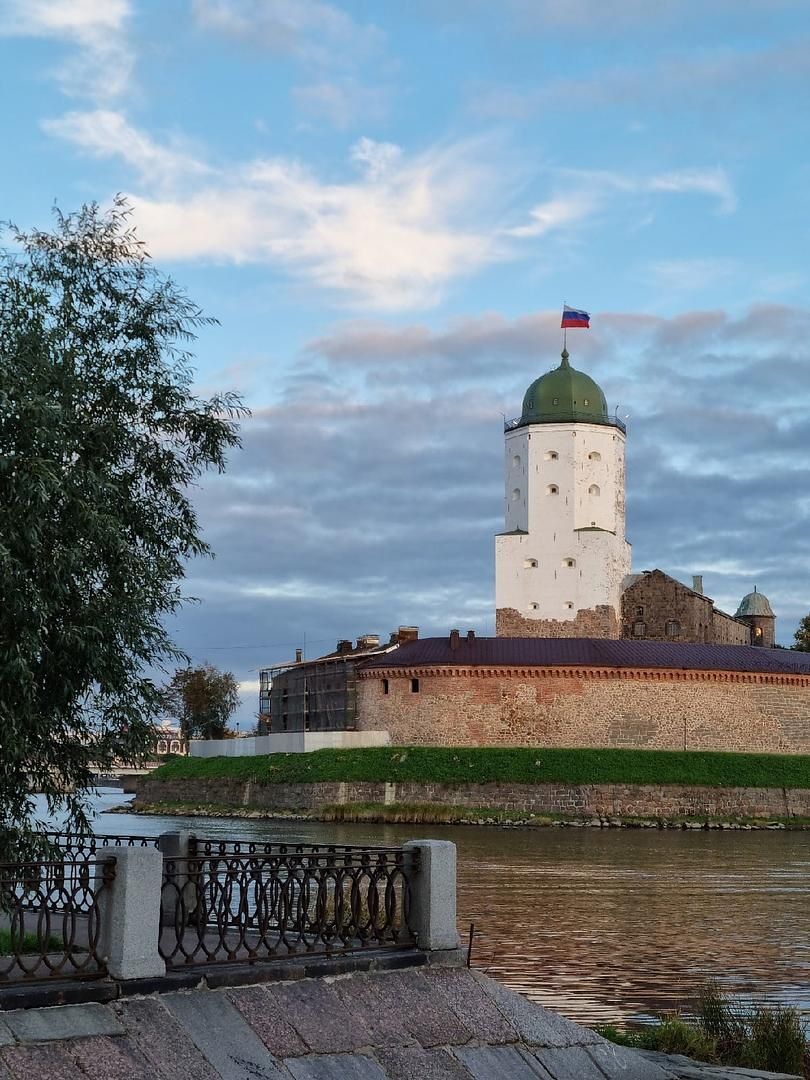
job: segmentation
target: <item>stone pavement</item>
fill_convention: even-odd
[[[698,1080],[765,1075],[729,1070],[711,1073],[683,1072],[698,1065],[685,1059],[656,1059],[616,1045],[507,989],[483,975],[461,968],[422,968],[385,973],[363,973],[211,990],[201,989],[122,999],[106,1004],[70,1005],[0,1012],[0,1080],[204,1080],[672,1080],[675,1076]]]

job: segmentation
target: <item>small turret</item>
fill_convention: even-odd
[[[747,623],[751,629],[751,644],[766,647],[773,648],[775,641],[775,617],[770,604],[766,596],[758,591],[755,585],[753,592],[744,596],[735,614],[735,618]]]

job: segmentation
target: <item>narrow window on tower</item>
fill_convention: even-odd
[[[574,568],[576,565],[576,560],[572,558],[564,558],[562,564],[563,566],[569,568]]]
[[[384,696],[389,694],[389,681],[386,677],[382,681],[382,687]]]
[[[558,460],[559,455],[557,451],[551,450],[546,451],[544,456],[546,460]]]
[[[546,490],[548,495],[555,496],[559,494],[559,490],[557,485],[551,484],[548,485]]]
[[[588,459],[594,461],[601,461],[601,454],[597,451],[593,451],[588,454]]]
[[[600,490],[599,485],[593,484],[589,486],[588,492],[590,496],[598,497],[600,494]]]
[[[538,568],[538,560],[533,558],[529,558],[524,561],[524,568]]]
[[[420,684],[418,678],[411,678],[411,693],[419,693],[420,689]]]

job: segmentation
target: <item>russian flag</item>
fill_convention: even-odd
[[[589,322],[590,316],[588,312],[572,308],[567,305],[564,305],[561,324],[561,328],[589,328]]]

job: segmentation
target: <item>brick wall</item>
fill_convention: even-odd
[[[717,672],[581,668],[385,668],[362,673],[358,681],[358,728],[388,730],[394,745],[513,745],[563,747],[614,747],[796,753],[810,753],[810,676],[802,676]],[[413,679],[418,680],[418,692],[412,691]]]
[[[586,637],[614,639],[619,638],[619,622],[616,611],[610,605],[599,605],[593,609],[580,609],[573,620],[536,619],[525,616],[513,608],[499,608],[496,612],[496,637],[540,637],[563,638]]]
[[[453,805],[466,807],[500,809],[539,814],[597,815],[623,817],[671,818],[689,816],[772,818],[777,817],[810,817],[810,790],[765,788],[716,788],[676,785],[654,785],[474,784],[456,785],[433,783],[321,783],[290,785],[258,785],[243,781],[158,781],[145,777],[138,780],[138,798],[147,803],[174,802],[213,803],[240,808],[274,811],[317,811],[328,805],[362,802]]]

